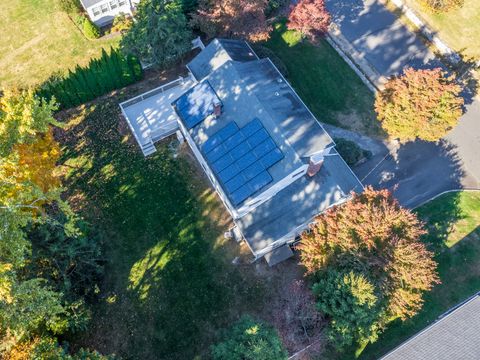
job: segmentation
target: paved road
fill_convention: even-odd
[[[388,10],[377,0],[326,0],[326,5],[332,16],[333,21],[338,27],[341,33],[367,61],[382,75],[386,77],[400,73],[406,65],[416,68],[444,67],[433,54],[416,35],[407,29],[398,19],[395,15]]]
[[[446,190],[465,188],[480,188],[480,100],[473,100],[467,97],[466,113],[461,119],[459,125],[443,140],[437,144],[418,141],[398,146],[387,144],[383,153],[379,153],[368,162],[354,169],[364,184],[380,188],[390,188],[403,205],[413,207]],[[442,66],[426,46],[377,0],[326,0],[326,4],[342,34],[380,75],[387,77],[400,72],[406,66],[417,68],[430,68]]]

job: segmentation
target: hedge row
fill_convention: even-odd
[[[64,77],[53,77],[41,86],[37,93],[41,97],[50,99],[54,96],[62,109],[74,107],[94,99],[115,89],[123,87],[133,83],[141,79],[143,75],[141,65],[137,58],[130,56],[124,56],[118,50],[111,48],[108,54],[104,49],[100,58],[91,60],[87,67],[83,67],[77,66],[73,72],[71,71]]]

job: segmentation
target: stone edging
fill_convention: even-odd
[[[360,78],[369,89],[374,93],[378,91],[384,82],[383,78],[358,52],[341,34],[336,26],[333,22],[325,38],[326,40],[336,51],[350,67]]]

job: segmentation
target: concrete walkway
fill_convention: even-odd
[[[404,144],[374,142],[377,146],[372,159],[354,168],[355,172],[365,185],[371,185],[377,188],[390,188],[404,206],[413,207],[444,191],[465,188],[480,188],[480,100],[466,96],[466,110],[457,127],[438,143],[432,143],[417,141]],[[336,41],[362,69],[362,70],[379,89],[389,76],[400,73],[404,67],[425,68],[443,67],[443,65],[416,35],[408,30],[402,23],[377,0],[326,0],[327,7],[331,13],[335,24],[332,35]],[[365,146],[365,139],[358,138],[359,144]],[[344,134],[347,139],[350,134]]]

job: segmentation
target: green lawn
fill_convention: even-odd
[[[418,12],[425,19],[427,23],[434,31],[438,33],[439,37],[455,50],[464,52],[467,56],[471,56],[480,59],[480,41],[478,40],[480,32],[480,2],[477,0],[465,0],[464,4],[461,8],[445,13],[433,13],[424,8],[419,0],[406,0],[407,4]]]
[[[455,305],[471,296],[480,290],[480,192],[458,192],[447,194],[419,208],[417,212],[422,219],[427,222],[430,233],[425,240],[436,254],[439,274],[442,282],[426,295],[423,309],[417,316],[404,322],[399,321],[393,322],[377,342],[367,347],[360,359],[376,359],[416,333],[432,322],[440,315]]]
[[[322,40],[315,46],[306,41],[301,41],[300,33],[293,31],[288,31],[283,23],[276,23],[271,38],[265,45],[272,50],[282,61],[288,70],[287,78],[303,100],[320,121],[362,132],[371,135],[378,135],[380,131],[378,122],[373,111],[374,96],[355,73],[329,44],[326,40]]]
[[[71,202],[101,232],[106,248],[105,280],[99,291],[99,302],[95,304],[92,325],[83,338],[74,340],[74,347],[83,346],[93,347],[104,353],[115,353],[126,359],[191,359],[200,354],[205,354],[221,328],[229,324],[243,313],[254,313],[269,300],[262,283],[253,277],[253,266],[231,265],[235,251],[238,256],[238,245],[233,241],[225,242],[222,236],[230,221],[222,205],[197,168],[191,156],[185,149],[176,160],[165,145],[154,156],[145,159],[136,145],[131,143],[131,135],[124,121],[119,121],[118,98],[111,97],[69,117],[67,130],[57,132],[64,149],[65,184]]]
[[[73,68],[76,64],[85,65],[91,57],[99,55],[102,47],[109,47],[118,43],[118,37],[111,39],[87,40],[68,17],[67,15],[59,10],[56,0],[9,0],[3,2],[0,14],[0,87],[11,85],[22,86],[36,85],[49,77],[52,73]]]

